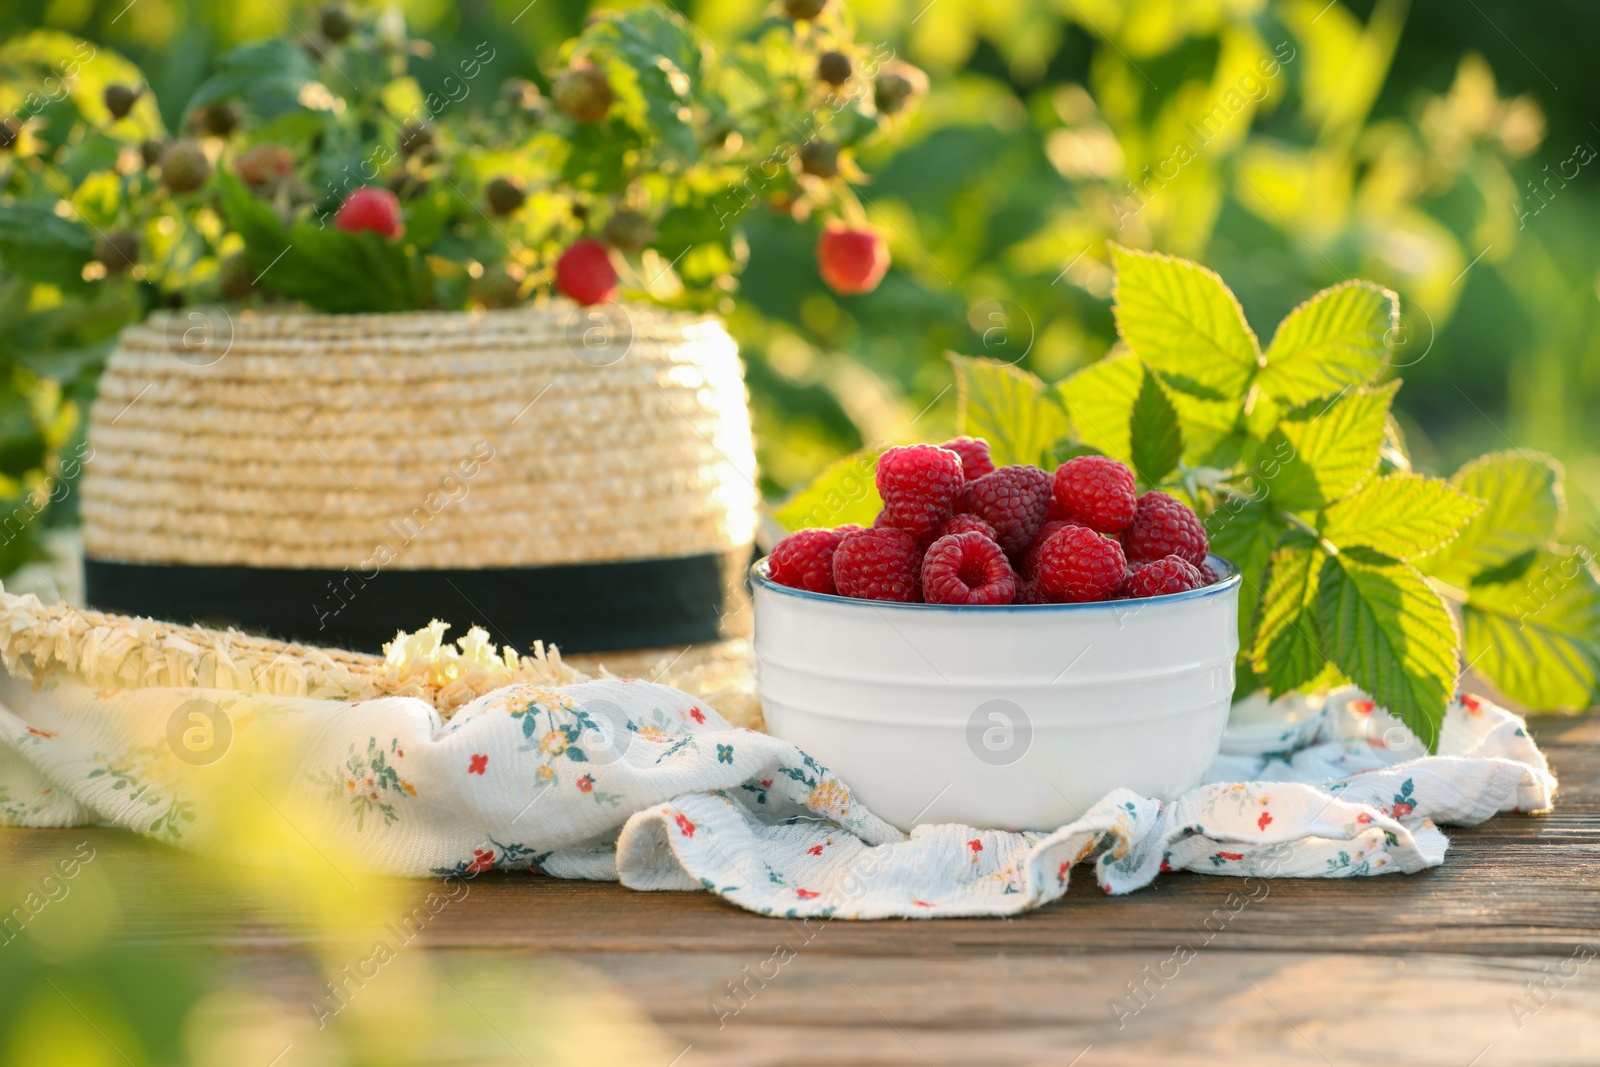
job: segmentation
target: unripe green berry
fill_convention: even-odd
[[[348,7],[339,3],[332,3],[321,7],[318,17],[320,33],[328,40],[337,43],[347,39],[356,27]]]
[[[579,122],[594,123],[604,119],[613,100],[613,92],[605,75],[591,66],[575,66],[563,72],[552,84],[552,97],[557,107]]]
[[[836,87],[842,85],[849,80],[852,72],[852,64],[850,58],[842,52],[829,51],[823,53],[818,57],[817,76],[821,81]]]
[[[190,193],[202,187],[210,177],[211,169],[209,161],[197,142],[188,138],[169,143],[162,151],[159,159],[163,183],[172,192],[180,194]]]
[[[799,153],[802,171],[820,178],[832,178],[838,174],[839,148],[828,141],[812,140],[804,143],[801,147]]]
[[[635,210],[624,208],[614,213],[604,226],[603,237],[607,243],[626,253],[637,253],[649,245],[657,237],[657,232],[647,216]]]
[[[140,90],[120,84],[111,84],[106,87],[103,93],[103,101],[113,120],[120,120],[130,112],[140,95]]]
[[[125,273],[138,263],[140,248],[139,238],[135,233],[125,230],[114,230],[102,234],[95,243],[94,259],[103,265],[108,276]]]
[[[799,21],[806,21],[813,20],[819,16],[826,6],[827,0],[783,0],[783,6],[786,14],[792,19]]]
[[[510,215],[520,209],[526,200],[526,194],[520,183],[514,179],[503,177],[496,177],[486,184],[485,196],[491,210],[495,215],[502,216]]]

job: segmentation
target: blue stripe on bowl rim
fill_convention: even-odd
[[[766,569],[770,556],[764,556],[752,565],[749,571],[752,585],[780,595],[831,604],[911,610],[991,613],[1004,612],[1112,611],[1145,604],[1166,604],[1224,595],[1237,589],[1242,583],[1242,576],[1237,567],[1221,557],[1208,554],[1207,562],[1224,574],[1221,581],[1197,589],[1145,598],[1078,603],[975,605],[912,603],[894,601],[866,600],[793,588],[775,582],[767,576]]]

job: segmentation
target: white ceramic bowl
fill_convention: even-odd
[[[764,559],[753,567],[758,683],[767,729],[811,754],[850,785],[864,806],[907,831],[915,824],[957,822],[980,828],[1053,830],[1077,817],[1117,786],[1169,801],[1198,783],[1218,752],[1234,689],[1239,576],[1230,563],[1210,557],[1223,580],[1199,590],[1139,600],[1084,604],[1005,606],[952,606],[864,601],[797,590],[770,581]]]

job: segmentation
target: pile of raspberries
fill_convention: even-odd
[[[1208,543],[1203,527],[1190,507],[1157,490],[1138,495],[1133,471],[1116,460],[1094,454],[1069,459],[1052,474],[1031,464],[995,468],[986,440],[962,436],[941,445],[921,444],[888,449],[879,459],[875,483],[884,504],[870,529],[855,525],[800,530],[781,541],[769,556],[769,577],[780,585],[865,600],[987,605],[1088,602],[1149,597],[1195,589],[1219,580],[1207,563]]]

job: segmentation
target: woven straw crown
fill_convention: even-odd
[[[159,315],[124,332],[102,378],[91,416],[83,490],[83,539],[88,556],[112,561],[335,569],[371,565],[408,569],[531,566],[728,553],[750,545],[757,521],[755,462],[742,372],[733,340],[715,319],[616,305],[586,310],[562,303],[510,311],[345,316],[243,313],[204,308]]]

